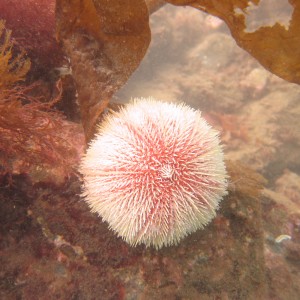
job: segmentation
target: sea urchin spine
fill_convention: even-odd
[[[176,244],[184,237],[209,223],[216,213],[220,201],[227,192],[227,177],[222,149],[217,132],[202,118],[200,112],[191,108],[184,104],[172,104],[154,100],[155,99],[136,99],[120,111],[106,116],[99,126],[97,135],[91,143],[82,161],[80,170],[84,177],[84,198],[92,210],[100,215],[118,235],[131,245],[143,244],[157,248],[164,246]]]

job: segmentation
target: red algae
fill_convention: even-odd
[[[15,187],[1,189],[1,199],[4,203],[5,211],[9,212],[5,218],[0,218],[4,223],[0,251],[2,261],[2,295],[7,298],[16,295],[28,299],[31,292],[35,292],[36,297],[52,298],[59,296],[65,298],[70,296],[90,298],[101,296],[101,299],[119,299],[133,297],[144,299],[175,298],[199,299],[199,297],[227,297],[231,299],[264,298],[265,287],[263,251],[263,240],[260,215],[260,202],[257,197],[261,184],[261,177],[244,167],[228,164],[228,172],[233,178],[245,176],[251,181],[239,181],[221,206],[218,218],[203,230],[192,234],[177,246],[173,246],[156,251],[143,246],[131,247],[113,234],[105,223],[99,222],[98,217],[90,213],[88,207],[79,199],[80,183],[76,178],[72,178],[62,186],[54,188],[48,185],[32,184],[24,177],[14,176]],[[15,194],[14,200],[9,200],[11,194]],[[20,283],[13,286],[9,282]],[[249,211],[256,212],[249,215]]]
[[[51,68],[60,66],[63,59],[63,53],[55,38],[55,0],[25,0],[23,1],[13,0],[7,1],[0,1],[0,19],[6,20],[6,26],[13,31],[13,37],[15,40],[16,46],[26,50],[34,66],[33,73],[39,73],[40,75],[46,72],[47,73]]]

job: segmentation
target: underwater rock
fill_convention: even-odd
[[[33,186],[23,177],[14,177],[15,187],[0,189],[0,200],[3,214],[0,219],[1,223],[1,296],[6,299],[16,298],[31,299],[33,290],[37,299],[72,298],[131,299],[172,299],[176,298],[195,299],[211,299],[219,297],[226,299],[265,299],[265,276],[263,252],[263,234],[261,224],[261,203],[259,197],[263,180],[258,174],[239,164],[228,162],[227,167],[231,182],[229,194],[225,201],[221,201],[221,206],[217,216],[204,230],[198,231],[185,238],[179,245],[156,250],[142,246],[132,247],[113,234],[105,223],[100,222],[96,215],[91,214],[86,204],[79,199],[80,183],[74,176],[62,187],[54,187],[48,184],[40,184]]]
[[[209,35],[201,42],[195,47],[189,51],[187,59],[194,64],[199,64],[199,69],[202,67],[209,70],[210,69],[218,70],[218,69],[226,67],[230,63],[232,63],[232,52],[235,51],[236,47],[234,43],[232,43],[232,39],[229,35],[221,33],[213,33]],[[196,72],[196,67],[194,67],[194,68]]]

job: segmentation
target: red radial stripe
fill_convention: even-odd
[[[84,187],[83,196],[93,211],[98,213],[109,225],[115,232],[131,245],[143,244],[157,248],[178,243],[184,237],[188,234],[204,227],[215,215],[220,201],[227,193],[227,178],[222,147],[219,140],[218,133],[201,117],[201,113],[183,104],[171,104],[151,99],[136,99],[119,112],[110,114],[99,126],[97,135],[91,143],[83,160],[80,169],[84,177]]]

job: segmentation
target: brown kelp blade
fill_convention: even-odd
[[[290,11],[286,24],[282,24],[279,20],[273,20],[268,24],[264,24],[253,31],[248,28],[247,21],[250,15],[259,18],[258,14],[262,13],[261,0],[255,0],[250,1],[246,0],[226,0],[218,1],[196,0],[167,0],[166,2],[176,5],[187,5],[209,13],[220,18],[225,21],[238,45],[245,50],[256,59],[268,70],[278,76],[290,82],[300,84],[300,2],[291,0],[285,3],[284,9],[287,9],[287,4]]]
[[[70,60],[73,76],[77,86],[78,97],[83,125],[87,141],[93,137],[95,127],[102,113],[106,107],[111,97],[127,80],[140,63],[145,54],[151,39],[148,10],[144,1],[140,0],[93,0],[57,0],[56,13],[58,38]]]

